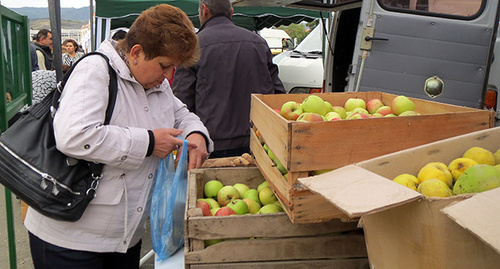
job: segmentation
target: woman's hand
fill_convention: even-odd
[[[189,169],[199,168],[204,162],[208,157],[208,153],[204,136],[198,133],[192,133],[185,139],[188,141],[189,145],[194,144],[192,145],[196,145],[196,147],[189,147],[188,150]],[[180,148],[178,152],[182,152]]]
[[[161,129],[156,129],[152,131],[154,135],[155,142],[154,145],[154,149],[152,155],[160,158],[164,158],[173,151],[176,150],[183,145],[183,140],[175,137],[179,135],[184,131],[178,129],[168,128],[159,128]],[[197,148],[197,143],[192,143],[188,141],[188,150],[190,151]],[[204,145],[206,152],[206,146]]]

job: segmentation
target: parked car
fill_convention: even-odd
[[[283,83],[287,93],[306,93],[321,92],[323,83],[323,58],[322,41],[323,34],[321,24],[313,29],[299,45],[293,50],[285,51],[273,57],[273,62],[278,65],[279,71],[279,76]]]
[[[284,30],[278,29],[265,28],[258,32],[266,41],[273,55],[276,55],[288,50],[294,49],[294,45],[291,38]]]

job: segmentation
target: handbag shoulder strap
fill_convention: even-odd
[[[54,93],[52,101],[52,105],[53,109],[57,110],[59,106],[59,100],[64,87],[72,72],[75,67],[80,61],[86,57],[93,55],[99,55],[106,59],[108,67],[109,77],[110,77],[109,84],[109,94],[108,105],[106,110],[106,114],[104,123],[105,125],[109,124],[114,108],[116,101],[117,93],[118,89],[117,82],[117,77],[116,73],[109,63],[109,58],[101,52],[91,52],[86,54],[77,61],[67,72],[63,77],[60,83],[54,91]]]

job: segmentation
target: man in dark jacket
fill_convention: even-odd
[[[258,35],[246,29],[236,26],[231,20],[233,10],[229,0],[200,0],[199,15],[201,26],[198,35],[201,51],[201,56],[198,64],[188,69],[181,67],[176,69],[172,87],[175,95],[186,104],[189,110],[197,114],[208,129],[216,147],[209,157],[214,158],[236,156],[249,152],[250,130],[250,106],[252,93],[272,94],[285,93],[284,87],[278,76],[278,68],[272,61],[272,55],[266,41]]]
[[[52,33],[47,29],[42,29],[37,33],[35,45],[37,52],[38,64],[40,70],[53,70],[54,66],[52,52],[53,41],[52,40]]]

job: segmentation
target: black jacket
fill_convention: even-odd
[[[47,69],[48,70],[52,70],[55,68],[54,66],[52,54],[50,47],[46,46],[36,43],[34,43],[36,50],[40,51],[42,52],[44,56],[45,66]]]
[[[278,76],[278,68],[272,61],[272,55],[266,41],[258,35],[246,29],[237,26],[228,18],[223,16],[211,17],[200,29],[198,35],[201,51],[201,57],[197,65],[187,69],[179,66],[174,74],[173,87],[174,94],[188,106],[189,110],[197,114],[208,129],[211,137],[215,144],[215,150],[225,150],[249,146],[250,128],[250,106],[252,93],[270,94],[285,93],[283,85]]]

